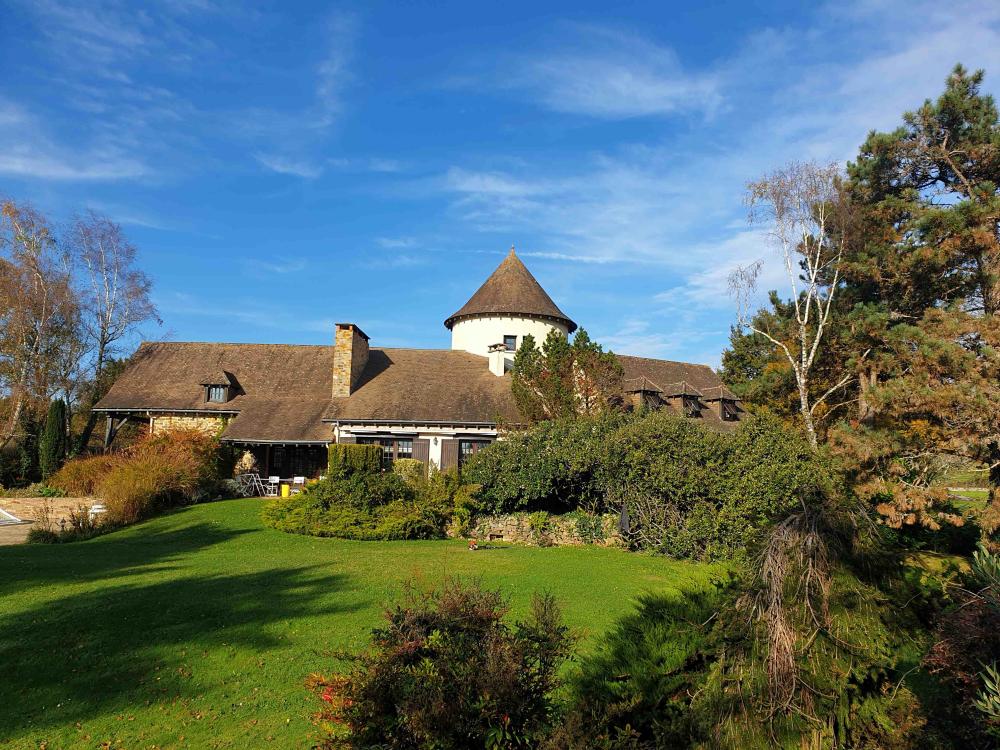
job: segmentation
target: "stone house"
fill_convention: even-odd
[[[119,428],[127,421],[142,421],[153,432],[183,426],[219,433],[223,441],[253,451],[263,473],[285,477],[318,474],[326,464],[326,447],[333,442],[382,444],[387,464],[398,458],[415,458],[444,469],[461,465],[464,459],[496,439],[502,427],[516,425],[520,419],[509,385],[514,352],[528,333],[541,343],[551,329],[570,335],[578,326],[558,308],[513,250],[466,304],[443,322],[452,334],[451,350],[370,347],[369,337],[354,323],[336,323],[333,346],[222,343],[144,342],[96,410],[106,415],[105,445],[110,446]],[[741,415],[738,401],[709,366],[620,355],[624,371],[624,398],[634,406],[672,409],[719,429],[728,429]]]

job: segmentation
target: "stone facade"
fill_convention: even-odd
[[[614,515],[597,516],[581,513],[558,515],[518,513],[505,515],[480,517],[475,523],[472,535],[480,544],[499,541],[539,546],[568,546],[590,544],[605,546],[618,546],[621,542],[618,527],[618,518]]]
[[[160,414],[150,417],[150,429],[152,434],[160,433],[173,430],[198,430],[211,435],[218,434],[224,428],[227,415],[221,415],[217,416],[168,414]]]
[[[349,396],[361,375],[368,361],[369,349],[368,336],[355,325],[347,323],[338,323],[335,330],[332,378],[332,394],[333,398]]]

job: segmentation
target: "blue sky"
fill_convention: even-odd
[[[1000,91],[1000,4],[983,2],[703,3],[281,3],[242,5],[221,0],[142,2],[4,1],[0,11],[0,194],[29,200],[59,222],[85,207],[103,211],[122,224],[140,249],[164,323],[143,332],[150,339],[328,343],[335,320],[357,322],[377,346],[448,347],[444,318],[462,305],[513,245],[558,304],[597,339],[619,352],[717,364],[735,314],[725,279],[735,264],[766,258],[765,287],[782,282],[771,248],[746,222],[742,198],[745,182],[792,159],[848,160],[870,128],[894,128],[902,112],[939,93],[954,62],[987,69],[987,90]]]

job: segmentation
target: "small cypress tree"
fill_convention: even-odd
[[[63,399],[56,399],[51,402],[38,450],[40,471],[43,480],[47,479],[60,468],[65,458],[67,445],[66,434],[66,408]]]

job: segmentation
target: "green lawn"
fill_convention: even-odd
[[[303,686],[305,675],[332,665],[324,650],[362,648],[383,607],[408,580],[429,586],[447,576],[474,576],[510,594],[515,616],[524,611],[533,591],[550,590],[563,603],[567,621],[587,640],[605,631],[642,591],[679,591],[705,584],[718,569],[600,548],[503,548],[469,552],[462,541],[365,543],[286,535],[260,526],[258,500],[234,500],[194,506],[88,542],[50,546],[25,545],[0,548],[0,747],[97,748],[210,748],[309,747],[311,701]]]

